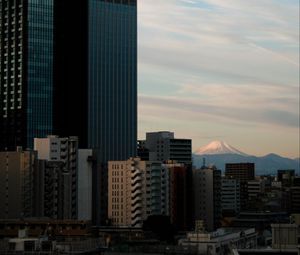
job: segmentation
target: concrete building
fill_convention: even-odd
[[[246,249],[244,248],[252,249],[257,247],[257,234],[254,228],[234,229],[230,229],[222,228],[212,232],[208,233],[196,232],[191,232],[187,233],[187,238],[179,240],[179,245],[188,246],[188,247],[192,246],[197,247],[198,253],[196,254],[205,254],[218,255],[229,254],[230,250],[234,248],[241,249]]]
[[[169,215],[169,175],[167,169],[163,167],[160,162],[146,161],[142,161],[138,158],[131,158],[126,161],[109,161],[108,168],[108,216],[113,226],[124,226],[141,227],[144,220],[151,215]]]
[[[194,192],[195,220],[199,221],[200,220],[204,221],[205,226],[208,231],[213,231],[220,226],[221,214],[221,170],[218,170],[215,166],[209,167],[204,166],[200,169],[193,170]]]
[[[33,217],[36,213],[36,197],[39,195],[38,190],[39,186],[36,182],[35,176],[37,173],[37,154],[32,151],[23,151],[20,147],[15,151],[10,151],[0,152],[0,219],[14,219],[26,217]]]
[[[78,152],[78,197],[77,195],[78,202],[77,200],[78,208],[78,220],[91,220],[92,218],[92,179],[93,163],[92,159],[93,155],[93,151],[89,149],[79,149]]]
[[[234,178],[235,179],[240,180],[240,182],[245,182],[256,179],[255,178],[255,167],[254,163],[227,163],[225,166],[225,176],[230,178]]]
[[[240,181],[235,179],[226,178],[222,178],[221,197],[222,215],[225,216],[232,216],[237,215],[240,211]]]
[[[294,213],[300,213],[300,186],[295,186],[291,187],[290,191],[291,197],[291,212]]]
[[[181,139],[175,138],[173,132],[165,131],[158,132],[154,132],[146,133],[146,139],[144,142],[144,147],[149,150],[149,161],[159,161],[174,160],[179,163],[192,164],[192,143],[191,139]],[[143,145],[142,141],[139,142]]]
[[[47,160],[46,168],[54,169],[56,170],[47,170],[44,175],[49,177],[45,183],[45,188],[49,185],[51,186],[53,182],[59,181],[61,184],[62,192],[59,199],[63,198],[63,215],[59,214],[58,218],[67,219],[77,219],[77,206],[78,182],[77,184],[78,176],[78,141],[77,137],[61,138],[50,134],[47,138],[34,138],[34,149],[37,151],[39,160]],[[52,164],[51,162],[61,162],[62,166],[58,168],[56,165],[54,168],[55,163]]]
[[[240,182],[241,194],[240,192],[241,202],[241,208],[242,210],[246,210],[248,206],[247,204],[248,198],[248,193],[247,182],[255,179],[255,164],[253,163],[229,163],[225,164],[225,177],[232,178],[239,180]]]
[[[175,161],[167,161],[162,165],[168,169],[169,174],[170,178],[169,182],[170,210],[169,212],[170,216],[170,220],[176,230],[189,230],[194,224],[194,214],[193,216],[194,208],[193,194],[192,192],[193,188],[193,184],[191,181],[192,178],[190,176],[191,172],[188,166],[182,163],[178,163]]]
[[[289,187],[293,185],[293,181],[295,177],[295,170],[291,169],[281,169],[277,171],[277,180],[281,182],[283,187]]]
[[[254,200],[258,198],[265,192],[265,180],[261,179],[257,179],[259,180],[255,180],[249,181],[247,182],[248,198],[250,200]]]
[[[296,224],[271,224],[272,230],[272,247],[273,249],[292,250],[296,250],[299,245],[300,241],[300,226]]]

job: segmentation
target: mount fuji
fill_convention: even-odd
[[[226,154],[234,154],[246,156],[248,155],[240,151],[223,141],[213,141],[207,145],[198,149],[194,152],[194,154],[199,155],[207,155]]]
[[[193,163],[195,167],[200,168],[202,165],[203,159],[205,159],[207,165],[215,165],[218,169],[225,170],[225,163],[254,163],[255,165],[256,174],[276,174],[278,169],[294,169],[298,174],[300,169],[300,163],[298,160],[286,158],[273,153],[266,155],[262,157],[258,157],[249,155],[237,149],[223,141],[213,141],[207,145],[200,148],[195,151],[193,155]]]

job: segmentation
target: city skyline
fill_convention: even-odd
[[[176,0],[156,1],[159,5],[149,1],[141,0],[138,5],[138,21],[139,105],[138,132],[140,140],[148,131],[169,130],[176,133],[178,137],[192,138],[194,151],[214,140],[223,140],[248,154],[260,156],[270,153],[275,153],[292,158],[299,157],[299,1],[290,0],[285,2],[275,1],[253,1],[249,2],[234,0],[224,2],[219,0]]]

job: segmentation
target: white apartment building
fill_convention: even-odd
[[[131,158],[126,161],[109,161],[108,168],[108,216],[114,226],[124,226],[141,227],[144,220],[151,215],[168,215],[169,211],[169,192],[168,187],[169,175],[167,170],[168,169],[162,166],[161,162],[147,161],[141,161],[140,158]]]

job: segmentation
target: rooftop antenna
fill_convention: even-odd
[[[202,167],[205,168],[206,162],[205,156],[203,159],[203,163]]]

